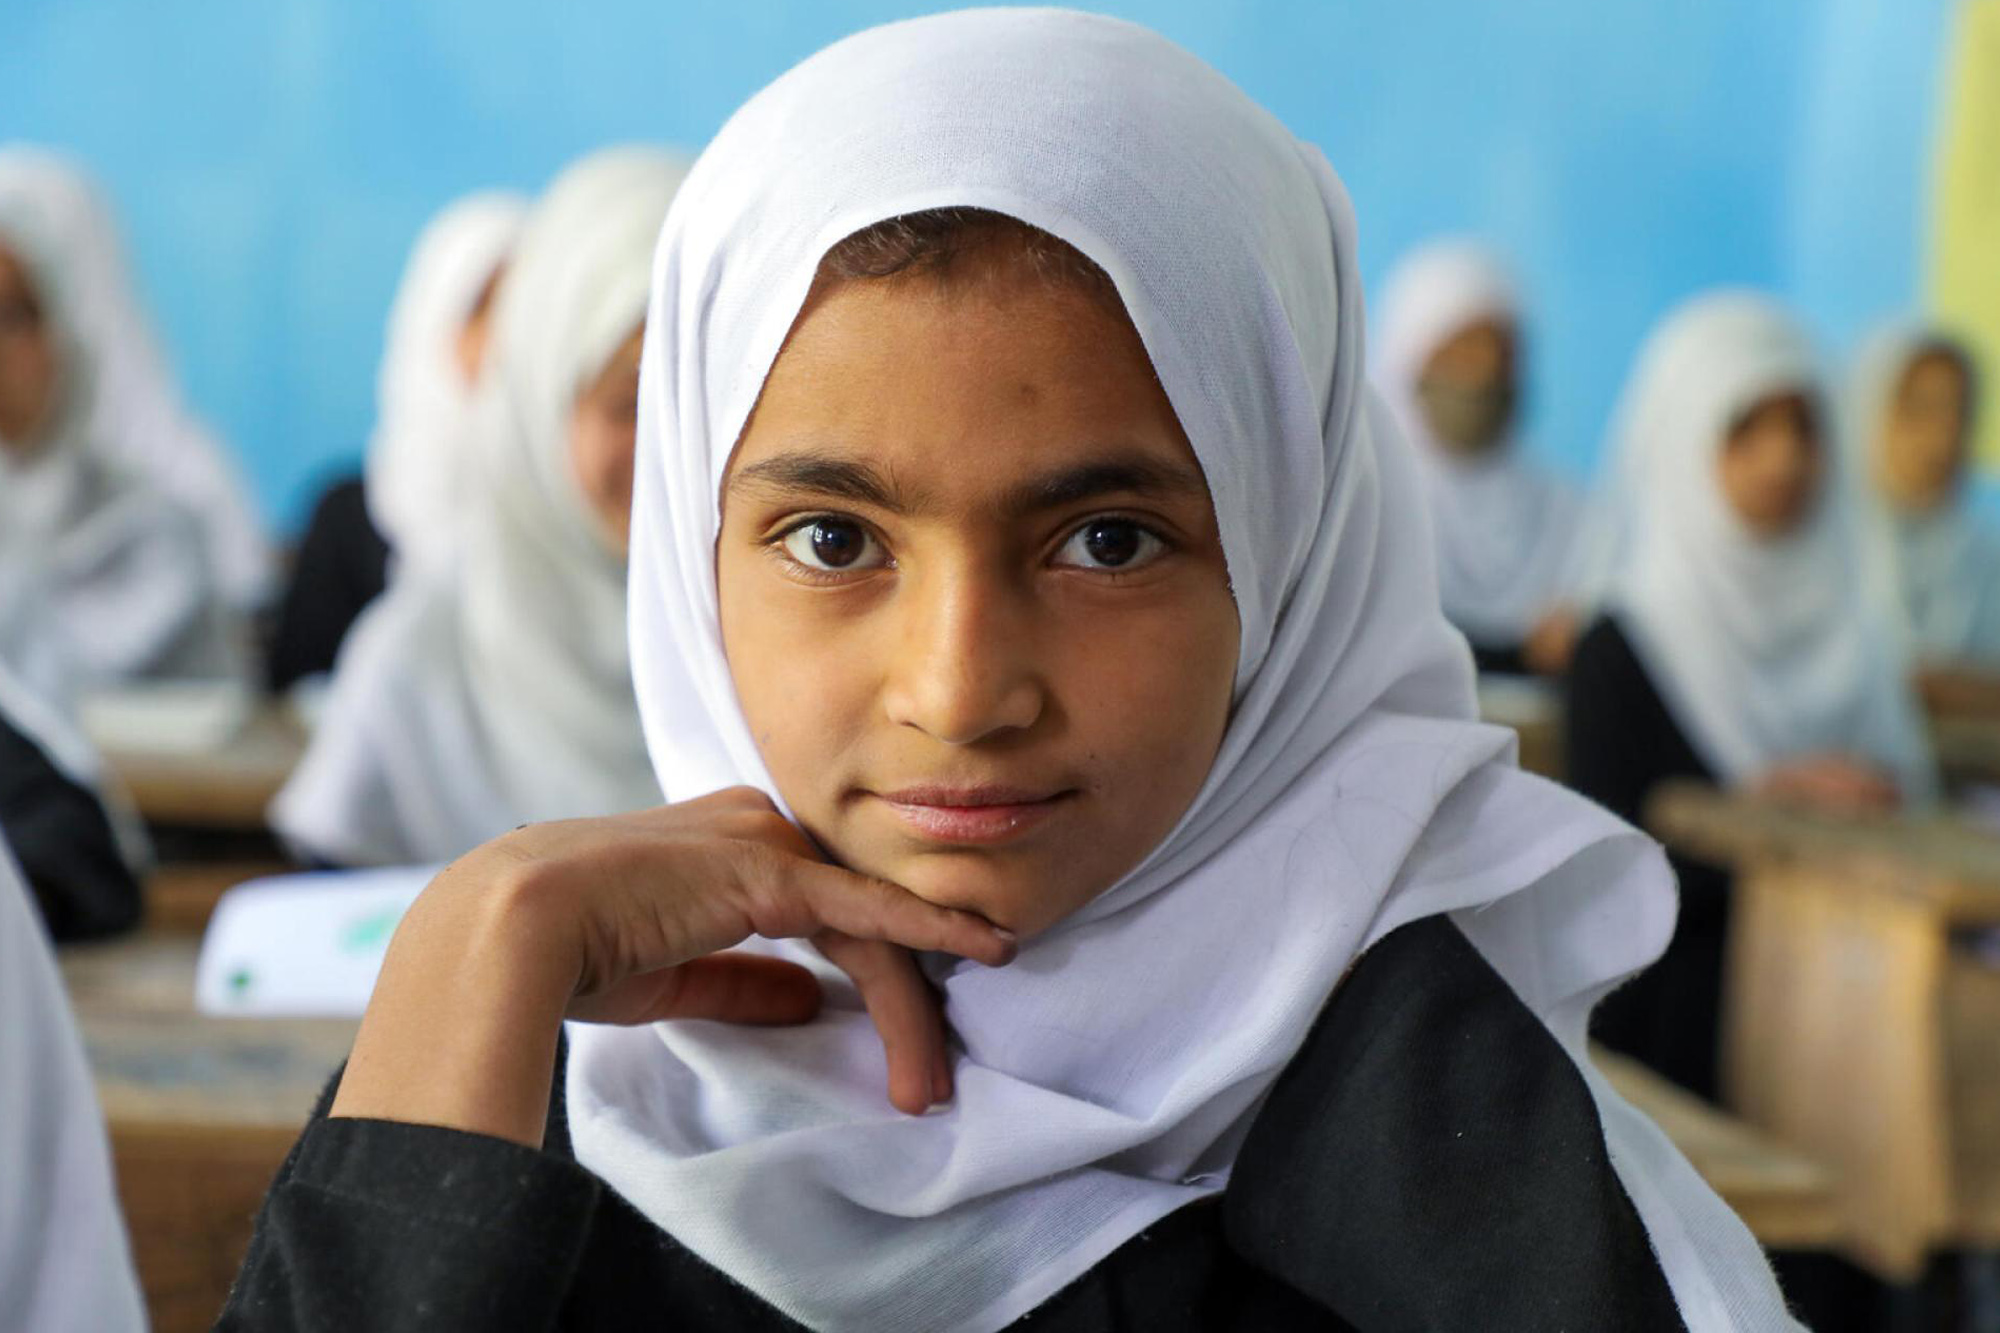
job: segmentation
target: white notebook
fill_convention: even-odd
[[[204,936],[196,972],[196,1007],[206,1015],[259,1017],[357,1017],[364,1011],[396,924],[440,867],[423,867],[295,874],[250,881],[227,892],[217,905]]]

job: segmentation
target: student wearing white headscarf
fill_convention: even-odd
[[[1481,670],[1558,674],[1566,667],[1578,627],[1574,609],[1582,509],[1575,491],[1529,456],[1517,430],[1522,325],[1519,295],[1503,263],[1481,244],[1458,240],[1428,244],[1400,261],[1387,280],[1374,322],[1373,378],[1403,432],[1418,448],[1438,550],[1440,594],[1446,617],[1467,636]]]
[[[471,418],[495,294],[528,201],[511,193],[487,191],[460,198],[429,222],[413,247],[389,316],[378,382],[378,420],[365,459],[365,476],[331,486],[316,506],[297,555],[267,662],[269,685],[280,692],[304,677],[330,672],[349,626],[388,583],[391,547],[398,578],[427,568],[427,577],[447,578],[477,479]]]
[[[199,525],[184,507],[120,461],[125,445],[110,435],[125,424],[101,407],[105,345],[82,304],[88,257],[62,211],[50,208],[43,193],[0,175],[0,657],[24,673],[40,673],[29,685],[48,696],[146,678],[233,678],[243,670],[243,627],[215,583]]]
[[[634,678],[667,808],[520,830],[463,859],[430,885],[398,932],[347,1071],[271,1194],[223,1328],[363,1324],[418,1302],[442,1322],[594,1327],[638,1311],[676,1329],[998,1330],[1031,1313],[1038,1329],[1791,1328],[1753,1239],[1659,1134],[1592,1071],[1583,1044],[1590,1006],[1665,942],[1673,891],[1658,849],[1622,822],[1513,766],[1509,735],[1477,723],[1463,642],[1440,614],[1415,465],[1366,385],[1352,211],[1329,165],[1209,67],[1141,27],[1067,11],[978,10],[875,28],[808,59],[740,109],[696,165],[661,234],[647,327],[630,599]]]
[[[1917,323],[1902,323],[1880,330],[1862,347],[1850,376],[1847,429],[1868,488],[1879,575],[1905,629],[1913,657],[1923,666],[2000,669],[2000,539],[1982,528],[1968,503],[1969,450],[1973,439],[1979,386],[1970,352],[1948,333]]]
[[[1852,478],[1833,440],[1826,393],[1811,347],[1788,313],[1754,293],[1718,292],[1690,300],[1663,323],[1641,353],[1619,410],[1612,465],[1626,492],[1616,502],[1631,527],[1603,616],[1580,641],[1569,684],[1567,780],[1626,819],[1638,820],[1653,789],[1671,778],[1695,779],[1842,810],[1873,810],[1930,797],[1937,780],[1894,630],[1865,578]],[[1727,931],[1727,880],[1713,868],[1683,864],[1681,921],[1667,958],[1600,1011],[1602,1035],[1699,1092],[1714,1090],[1722,943]]]
[[[444,861],[522,822],[627,810],[659,800],[638,725],[626,650],[624,526],[628,520],[638,347],[651,242],[684,169],[679,160],[655,149],[625,148],[594,153],[560,175],[529,214],[498,294],[486,369],[469,430],[469,495],[456,559],[416,560],[358,620],[339,659],[326,711],[308,753],[271,808],[272,824],[296,849],[323,862],[356,866]]]
[[[0,146],[0,194],[26,193],[49,215],[63,240],[74,287],[73,309],[78,337],[92,349],[94,386],[89,401],[89,429],[106,456],[174,498],[198,522],[212,582],[234,609],[247,613],[259,607],[271,591],[272,562],[267,535],[237,465],[211,430],[191,413],[170,370],[129,269],[112,213],[101,192],[80,165],[48,149],[18,143]]]
[[[0,1014],[0,1148],[0,1310],[0,1328],[65,1333],[138,1333],[148,1325],[113,1182],[110,1152],[85,1053],[52,955],[6,842],[0,838]]]

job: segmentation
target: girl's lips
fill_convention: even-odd
[[[985,787],[964,789],[916,788],[876,794],[909,831],[924,840],[965,845],[996,845],[1027,834],[1057,814],[1072,792],[1037,793],[1013,788]]]

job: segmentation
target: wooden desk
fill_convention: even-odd
[[[1732,1207],[1764,1245],[1775,1248],[1812,1249],[1829,1247],[1841,1238],[1841,1219],[1831,1174],[1818,1164],[1681,1089],[1636,1062],[1601,1048],[1592,1048],[1592,1061],[1617,1091],[1652,1120],[1686,1156],[1704,1180]]]
[[[149,933],[114,943],[65,949],[60,959],[107,1119],[121,1200],[156,1333],[210,1328],[249,1242],[255,1214],[276,1168],[303,1126],[319,1091],[351,1046],[356,1023],[327,1020],[271,1022],[203,1018],[192,1011],[196,937]]]
[[[243,882],[262,877],[295,872],[298,867],[282,861],[224,861],[212,863],[175,863],[159,866],[144,883],[145,927],[148,932],[201,935],[222,894]]]
[[[1564,740],[1562,696],[1558,687],[1534,677],[1482,674],[1478,683],[1480,715],[1487,722],[1512,728],[1520,735],[1520,765],[1525,770],[1556,781],[1562,781]]]
[[[2000,839],[1942,820],[1842,819],[1790,811],[1692,786],[1663,790],[1649,810],[1649,822],[1672,846],[1736,868],[1723,1031],[1725,1100],[1742,1118],[1835,1171],[1848,1248],[1857,1259],[1892,1281],[1914,1279],[1932,1248],[2000,1245],[2000,969],[1971,955],[1962,943],[1969,933],[2000,925]]]
[[[265,810],[303,755],[306,738],[294,718],[273,706],[258,713],[230,740],[213,751],[185,753],[107,748],[104,757],[108,768],[149,823],[237,831],[256,831],[265,828]]]

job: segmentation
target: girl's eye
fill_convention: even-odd
[[[1084,523],[1066,542],[1057,557],[1057,563],[1088,569],[1127,570],[1149,563],[1165,550],[1165,543],[1156,535],[1134,521],[1112,518],[1098,518]]]
[[[886,554],[877,540],[860,523],[828,517],[809,520],[790,530],[781,540],[782,547],[790,558],[809,569],[826,572],[838,572],[879,567],[887,563]]]

